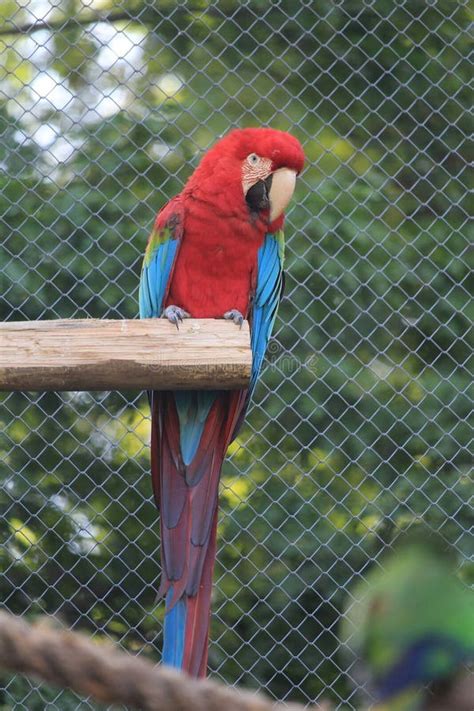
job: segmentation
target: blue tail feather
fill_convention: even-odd
[[[162,661],[165,665],[182,668],[182,664],[184,651],[184,639],[186,620],[186,602],[184,597],[174,604],[172,609],[166,612],[164,623],[164,637]],[[171,587],[168,591],[166,598],[166,606],[168,607],[173,595],[173,588]]]

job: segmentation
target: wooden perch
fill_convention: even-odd
[[[240,329],[232,322],[211,319],[185,320],[178,329],[164,319],[130,320],[105,320],[87,319],[20,322],[7,322],[0,324],[0,391],[50,391],[157,389],[230,389],[246,387],[249,382],[252,361],[248,322]]]

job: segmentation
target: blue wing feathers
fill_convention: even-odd
[[[252,313],[251,344],[253,359],[250,392],[254,389],[272,331],[282,290],[282,254],[278,236],[271,234],[267,234],[264,243],[260,249],[258,255],[257,280],[254,302]]]
[[[258,282],[257,300],[261,306],[269,303],[275,291],[275,284],[279,277],[279,273],[278,246],[275,239],[269,235],[266,239],[259,261]]]
[[[148,264],[143,266],[140,284],[139,296],[140,318],[146,318],[159,317],[163,308],[163,302],[167,289],[179,243],[177,239],[170,238],[158,246],[152,254]]]

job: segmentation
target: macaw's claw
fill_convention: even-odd
[[[244,318],[240,311],[236,309],[231,309],[233,310],[228,311],[224,314],[223,318],[227,320],[231,320],[237,325],[241,328],[244,320]]]
[[[170,305],[163,310],[162,317],[168,319],[170,323],[173,323],[179,331],[179,322],[182,322],[184,318],[189,318],[190,314],[183,309],[179,307],[174,305]]]

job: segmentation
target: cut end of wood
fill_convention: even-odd
[[[241,329],[231,322],[211,319],[187,319],[181,324],[179,330],[165,319],[125,320],[107,320],[88,319],[21,322],[7,322],[0,325],[0,391],[67,391],[151,389],[162,390],[189,389],[239,389],[247,387],[250,379],[252,362],[249,327],[245,321]]]

